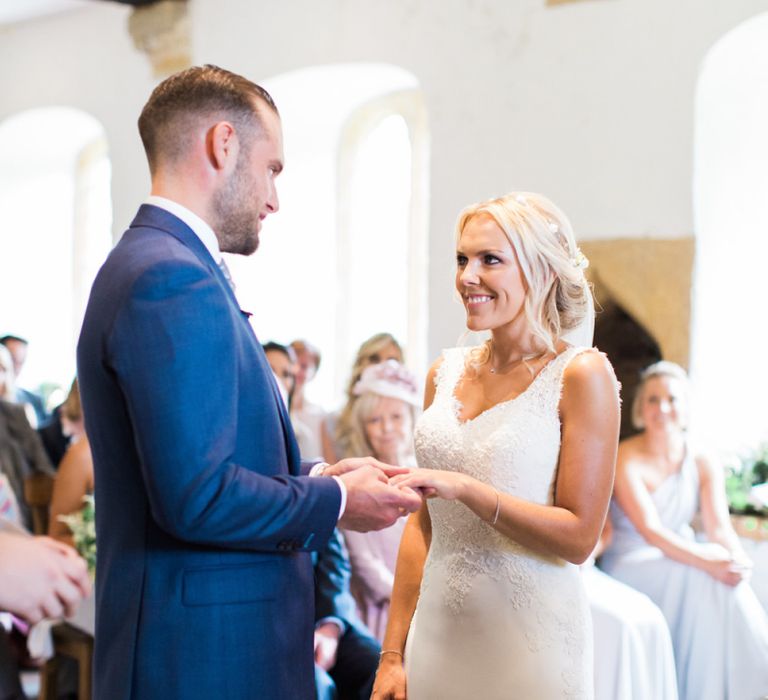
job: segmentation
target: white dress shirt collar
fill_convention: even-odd
[[[194,213],[182,205],[166,198],[155,195],[150,195],[144,203],[162,208],[175,216],[185,223],[197,236],[202,242],[213,258],[217,265],[222,261],[222,256],[215,233],[211,227],[202,219]]]

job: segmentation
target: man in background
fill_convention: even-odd
[[[27,358],[29,343],[26,339],[15,335],[5,335],[0,338],[0,343],[6,347],[11,355],[13,364],[14,376],[17,382]],[[29,390],[22,388],[16,384],[16,403],[30,405],[35,415],[36,422],[33,427],[40,427],[48,420],[49,416],[46,410],[41,396]]]

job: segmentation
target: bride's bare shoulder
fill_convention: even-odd
[[[602,395],[611,396],[618,394],[619,385],[613,367],[605,354],[595,349],[580,352],[568,362],[563,374],[563,396],[569,395],[588,398]]]

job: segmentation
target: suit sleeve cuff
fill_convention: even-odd
[[[347,501],[347,490],[345,485],[339,476],[335,476],[331,478],[333,478],[339,485],[341,496],[339,512],[339,520],[342,518],[345,512]]]
[[[337,476],[331,477],[338,483],[341,496],[338,519],[340,520],[343,516],[345,512],[347,500],[347,490],[343,481]],[[322,476],[323,472],[329,465],[325,462],[320,462],[312,467],[309,472],[309,477],[317,477]]]

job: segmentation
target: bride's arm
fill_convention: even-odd
[[[387,626],[382,646],[382,652],[373,690],[372,700],[387,700],[406,697],[406,680],[403,666],[405,643],[418,598],[424,566],[431,540],[431,522],[426,502],[419,511],[408,517],[399,548]],[[439,365],[439,360],[429,371],[426,384],[424,410],[428,408],[434,399],[435,389],[434,379]]]
[[[395,479],[411,487],[432,488],[439,497],[459,500],[509,538],[535,551],[560,557],[576,564],[583,563],[595,547],[603,526],[612,490],[619,426],[619,404],[616,380],[612,368],[603,354],[589,351],[574,358],[565,369],[560,409],[562,428],[561,445],[553,505],[541,505],[499,491],[462,473],[420,470]]]
[[[426,503],[421,510],[409,516],[399,550],[387,626],[382,646],[382,653],[374,684],[372,700],[389,700],[395,698],[406,697],[406,680],[403,666],[405,643],[418,598],[424,565],[429,547],[431,536],[431,525]]]

